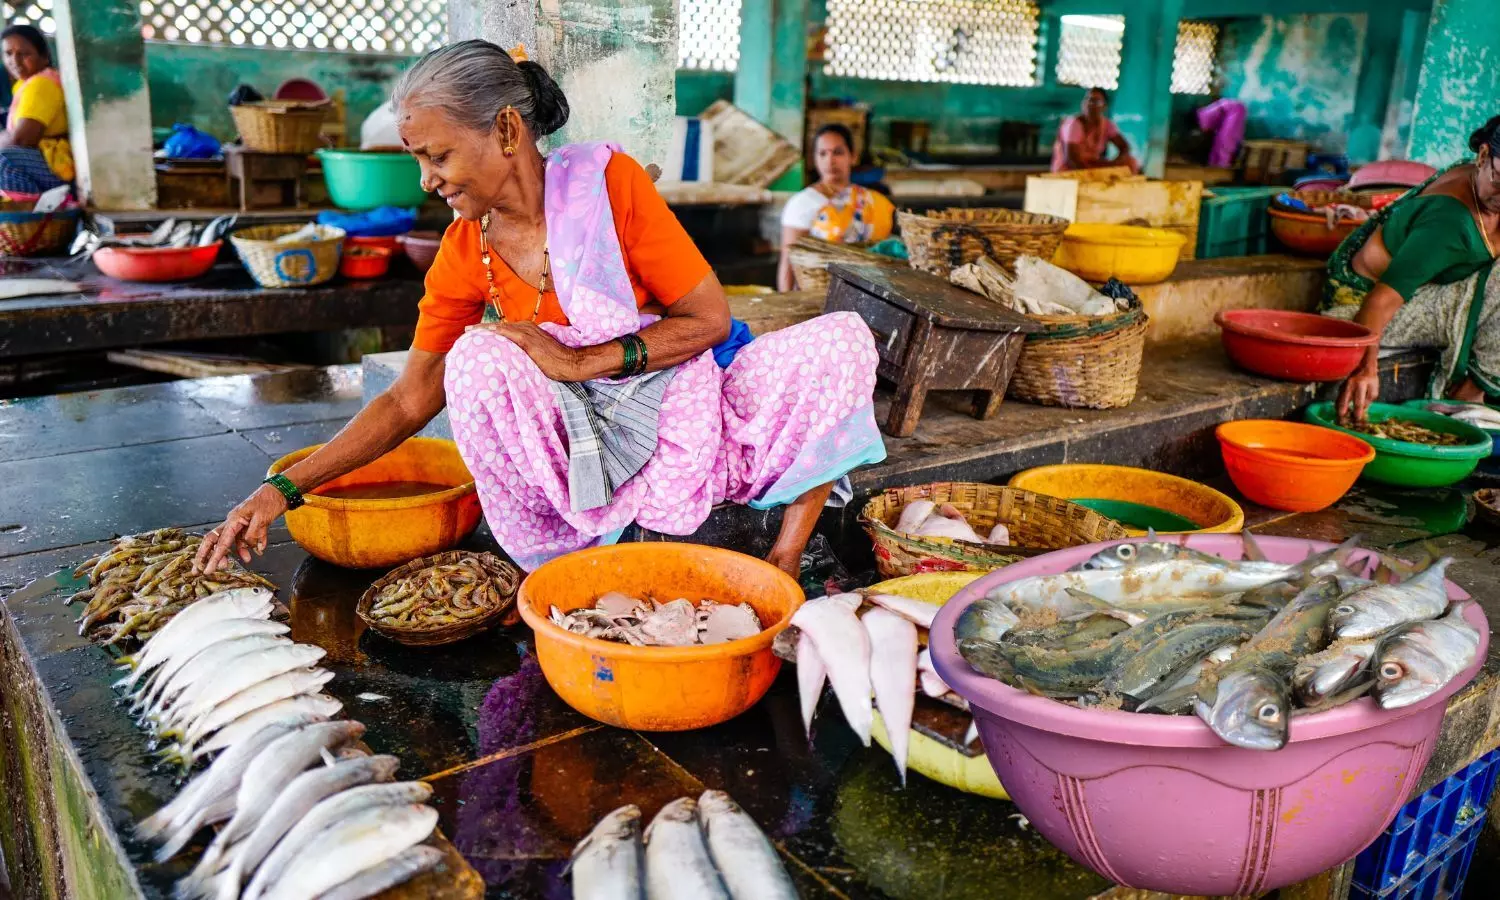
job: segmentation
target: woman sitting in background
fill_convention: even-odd
[[[14,80],[6,128],[0,135],[0,191],[21,194],[38,194],[74,180],[74,164],[68,137],[68,123],[60,77],[53,67],[50,51],[41,32],[29,25],[13,25],[0,33],[5,69]]]
[[[1085,95],[1079,115],[1069,116],[1063,121],[1054,144],[1051,168],[1052,172],[1123,166],[1138,174],[1140,165],[1131,154],[1129,144],[1108,115],[1110,100],[1108,93],[1101,88],[1091,88]],[[1118,152],[1114,159],[1107,159],[1105,153],[1112,144]]]
[[[1469,146],[1477,155],[1475,162],[1456,165],[1432,177],[1377,213],[1345,240],[1329,260],[1325,312],[1360,323],[1381,335],[1380,347],[1370,347],[1360,368],[1345,383],[1339,395],[1339,415],[1362,420],[1379,393],[1378,349],[1439,348],[1444,351],[1429,392],[1436,397],[1446,392],[1459,399],[1479,401],[1500,391],[1500,281],[1490,277],[1500,240],[1500,119],[1497,115],[1471,136]]]
[[[787,202],[781,217],[782,233],[780,261],[777,278],[778,291],[794,290],[793,275],[788,250],[800,238],[807,235],[829,242],[863,244],[882,240],[890,235],[893,227],[894,205],[879,192],[851,183],[851,174],[854,161],[854,143],[852,134],[844,125],[830,124],[818,130],[814,142],[814,157],[819,180],[795,195]]]

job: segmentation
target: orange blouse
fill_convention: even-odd
[[[667,307],[694,289],[712,270],[658,192],[642,166],[625,154],[615,153],[606,167],[605,179],[621,250],[639,309],[653,300]],[[467,326],[481,322],[488,296],[488,284],[481,256],[481,223],[459,219],[449,225],[426,279],[413,348],[440,353],[447,352]],[[502,310],[508,321],[528,321],[536,304],[536,287],[521,280],[497,254],[491,253],[496,286],[500,293]],[[536,321],[569,324],[554,290],[545,292]]]

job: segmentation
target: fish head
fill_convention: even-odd
[[[1305,705],[1312,706],[1350,686],[1365,668],[1373,651],[1373,644],[1361,643],[1349,645],[1328,654],[1306,659],[1298,663],[1292,678],[1293,690]]]
[[[1392,602],[1380,593],[1378,587],[1358,592],[1339,601],[1329,613],[1329,624],[1337,638],[1367,638],[1387,631],[1401,624],[1405,619],[1398,604]]]
[[[957,643],[961,655],[974,670],[985,676],[1007,683],[1013,682],[1015,678],[1013,665],[1003,655],[997,642],[971,638],[966,639],[960,638]]]
[[[955,638],[961,641],[967,639],[996,642],[1019,623],[1019,617],[999,600],[984,597],[974,602],[960,614],[954,628]]]
[[[1409,706],[1430,697],[1446,683],[1448,666],[1439,655],[1439,648],[1424,639],[1423,622],[1388,639],[1382,644],[1375,666],[1376,694],[1383,709],[1391,709]]]
[[[1183,550],[1178,544],[1159,542],[1121,543],[1100,551],[1083,563],[1079,568],[1083,570],[1119,570],[1130,566],[1163,562],[1177,558]]]
[[[1218,736],[1234,746],[1257,750],[1279,750],[1287,744],[1290,713],[1290,701],[1286,681],[1269,672],[1253,669],[1227,673],[1218,682],[1216,699],[1211,707],[1200,699],[1196,704],[1198,714]]]
[[[737,812],[740,808],[730,795],[724,791],[708,790],[701,795],[697,801],[701,816],[706,820],[723,814]]]

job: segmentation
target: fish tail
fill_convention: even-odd
[[[1245,559],[1251,561],[1266,562],[1268,558],[1263,549],[1250,531],[1242,531],[1242,543]]]

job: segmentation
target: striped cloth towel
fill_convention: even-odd
[[[672,368],[640,376],[621,382],[595,381],[579,383],[551,382],[561,412],[569,444],[569,493],[573,513],[597,509],[609,503],[616,489],[641,470],[657,449],[660,405],[673,375]]]

